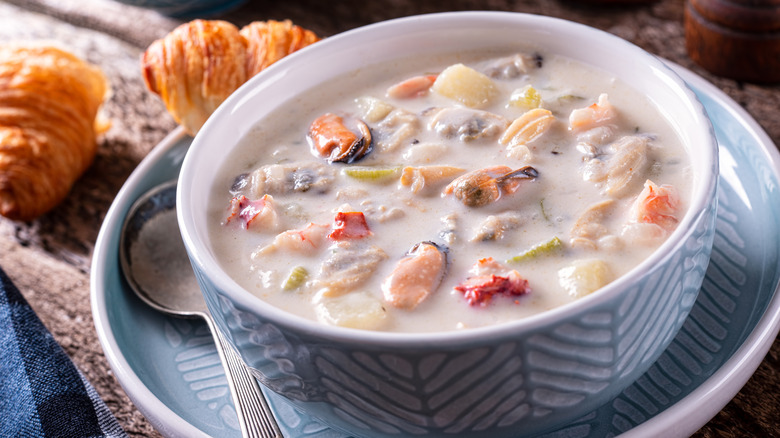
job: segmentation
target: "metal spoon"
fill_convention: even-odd
[[[120,237],[119,256],[121,267],[129,285],[142,300],[159,311],[176,316],[203,318],[211,331],[226,375],[243,436],[254,438],[283,437],[257,382],[240,357],[216,328],[197,283],[180,236],[175,210],[176,184],[175,180],[156,187],[142,195],[131,207],[126,217]]]

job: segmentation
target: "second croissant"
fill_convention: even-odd
[[[251,23],[241,29],[226,21],[214,20],[193,20],[178,27],[165,37],[152,43],[142,57],[142,73],[147,88],[160,96],[170,114],[189,134],[194,135],[216,109],[229,95],[250,78],[283,57],[321,39],[316,34],[293,24],[290,20],[278,21],[259,21]]]

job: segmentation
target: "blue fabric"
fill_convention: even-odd
[[[16,287],[11,282],[4,271],[0,268],[0,437],[123,437],[127,436],[96,392],[45,327]]]

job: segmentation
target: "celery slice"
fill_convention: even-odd
[[[518,255],[507,260],[507,263],[513,263],[525,261],[536,258],[543,255],[547,255],[556,252],[563,248],[563,242],[556,236],[549,240],[536,245]]]
[[[294,290],[302,286],[307,280],[309,275],[307,270],[302,266],[297,266],[292,269],[290,273],[282,285],[283,290],[288,291]]]
[[[348,176],[362,181],[375,182],[384,182],[399,175],[401,168],[400,166],[390,167],[367,167],[353,166],[343,170],[344,174]]]
[[[531,109],[538,108],[541,106],[542,99],[538,91],[532,85],[527,85],[522,88],[515,90],[510,97],[510,104],[516,107]]]

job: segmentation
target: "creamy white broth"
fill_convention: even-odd
[[[477,109],[502,116],[510,122],[529,110],[506,105],[513,91],[530,83],[542,97],[541,107],[550,110],[557,120],[543,135],[527,145],[532,155],[520,158],[508,157],[498,135],[466,142],[445,137],[429,128],[432,107],[467,108],[463,104],[432,91],[423,97],[396,99],[386,97],[387,88],[409,77],[437,73],[458,62],[481,72],[494,60],[513,53],[473,53],[365,67],[348,76],[308,92],[258,124],[232,154],[211,195],[210,240],[225,270],[242,286],[278,308],[314,320],[368,329],[407,332],[444,331],[489,325],[523,318],[579,299],[562,285],[559,272],[577,260],[601,260],[609,269],[608,280],[613,280],[641,262],[663,241],[663,237],[639,244],[621,234],[629,211],[645,180],[676,186],[681,201],[677,219],[684,214],[691,185],[688,158],[676,134],[640,92],[602,72],[573,61],[542,53],[542,68],[534,68],[514,79],[492,79],[497,91],[490,104]],[[604,184],[583,180],[586,160],[568,126],[570,111],[596,103],[604,93],[619,115],[616,124],[620,127],[602,149],[628,135],[649,136],[647,172],[624,195],[605,196]],[[337,211],[362,211],[372,235],[354,240],[358,246],[374,246],[385,254],[369,279],[334,298],[322,297],[322,283],[315,282],[324,261],[331,255],[334,242],[327,239],[317,250],[303,253],[282,248],[257,252],[285,230],[303,229],[310,223],[332,226]],[[419,129],[391,152],[382,146],[381,121],[367,121],[375,140],[372,152],[354,164],[329,163],[313,154],[306,137],[311,122],[324,113],[350,114],[365,118],[365,96],[407,111],[419,120]],[[517,169],[530,164],[539,174],[537,179],[520,181],[517,192],[503,195],[496,201],[480,207],[468,207],[441,190],[457,175],[415,193],[400,181],[400,173],[380,184],[346,176],[343,170],[368,167],[397,168],[442,164],[471,171],[501,164]],[[225,224],[236,177],[268,164],[299,162],[304,159],[336,170],[329,190],[272,194],[278,225],[273,230],[251,225],[244,230],[235,219]],[[429,241],[448,248],[446,274],[436,290],[413,309],[398,309],[384,300],[381,285],[413,245]],[[496,295],[485,305],[470,305],[456,286],[463,283],[476,261],[490,257],[528,280],[529,293],[519,296]],[[609,214],[600,221],[608,237],[595,240],[595,248],[572,243],[572,226],[587,208],[605,199],[613,199]],[[500,239],[471,242],[481,224],[490,215],[512,216]],[[330,305],[350,296],[357,297],[343,305],[366,305],[375,312],[345,320],[324,318],[322,308],[333,310],[343,304]],[[505,261],[556,236],[562,243],[562,249],[517,264]],[[295,266],[303,266],[309,274],[307,284],[290,291],[281,287]],[[449,215],[457,216],[455,234],[447,234]],[[264,196],[242,191],[250,199]]]

